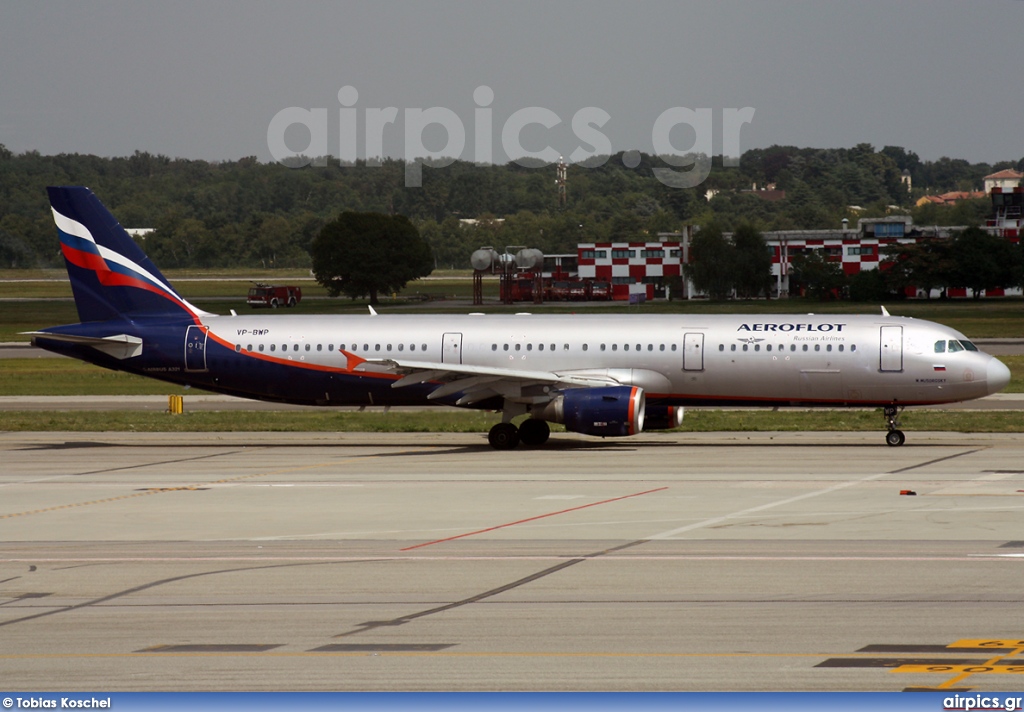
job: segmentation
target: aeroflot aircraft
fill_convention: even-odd
[[[264,314],[245,316],[209,314],[180,296],[87,187],[50,187],[48,191],[81,323],[30,332],[37,346],[109,368],[252,399],[323,406],[436,404],[502,411],[502,421],[491,429],[488,440],[495,449],[542,445],[549,438],[549,422],[563,423],[568,431],[597,436],[620,436],[679,426],[686,405],[805,406],[870,406],[884,408],[888,445],[904,444],[897,417],[904,406],[948,403],[981,397],[1001,390],[1011,379],[1007,366],[979,350],[963,335],[938,323],[888,316],[806,315],[382,315],[334,316]],[[518,427],[511,421],[528,414]]]

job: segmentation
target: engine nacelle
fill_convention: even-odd
[[[645,418],[643,426],[645,431],[656,430],[667,430],[677,428],[681,426],[684,418],[684,408],[680,406],[671,406],[649,405],[646,408]]]
[[[641,388],[634,386],[609,387],[568,389],[549,403],[531,408],[531,416],[549,421],[564,424],[568,431],[598,436],[624,436],[636,434],[644,430],[646,396]]]

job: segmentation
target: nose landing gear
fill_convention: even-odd
[[[905,441],[905,435],[899,428],[899,416],[905,407],[894,404],[884,407],[884,413],[887,423],[886,443],[890,446],[895,447],[903,445]]]

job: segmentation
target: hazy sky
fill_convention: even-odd
[[[287,107],[326,108],[328,152],[338,154],[340,144],[339,89],[355,87],[359,153],[364,154],[366,109],[398,108],[398,122],[384,129],[384,152],[401,157],[409,144],[403,134],[407,110],[445,107],[461,120],[467,134],[462,158],[475,158],[474,91],[484,85],[493,91],[490,134],[495,158],[503,161],[501,130],[510,116],[527,107],[544,107],[562,121],[551,129],[532,124],[521,132],[521,145],[535,152],[548,146],[568,156],[575,148],[592,149],[570,125],[574,113],[595,106],[609,115],[601,130],[613,150],[652,150],[652,131],[659,116],[670,108],[711,109],[714,153],[722,151],[723,110],[753,106],[754,119],[740,130],[740,150],[779,144],[824,147],[900,145],[932,161],[942,156],[990,162],[1024,157],[1024,93],[1020,89],[1024,3],[1019,0],[731,0],[634,2],[533,0],[414,2],[383,1],[309,2],[188,2],[161,0],[62,2],[39,1],[0,4],[0,142],[11,150],[129,155],[137,150],[188,158],[231,159],[252,155],[269,161],[268,132],[272,117]],[[692,145],[697,131],[681,125],[670,134],[680,152]],[[293,126],[285,135],[290,149],[301,150],[309,140],[307,130]],[[435,125],[424,134],[428,149],[444,147],[447,134]]]

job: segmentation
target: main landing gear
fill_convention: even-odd
[[[905,441],[905,435],[899,428],[899,416],[905,407],[893,404],[884,408],[884,415],[886,419],[888,431],[886,435],[886,441],[887,445],[895,447],[903,445]]]
[[[521,442],[524,446],[537,447],[543,445],[548,439],[550,435],[550,427],[546,421],[533,418],[528,418],[517,428],[512,422],[504,422],[494,425],[489,432],[488,439],[492,447],[498,450],[507,450],[514,449]]]

